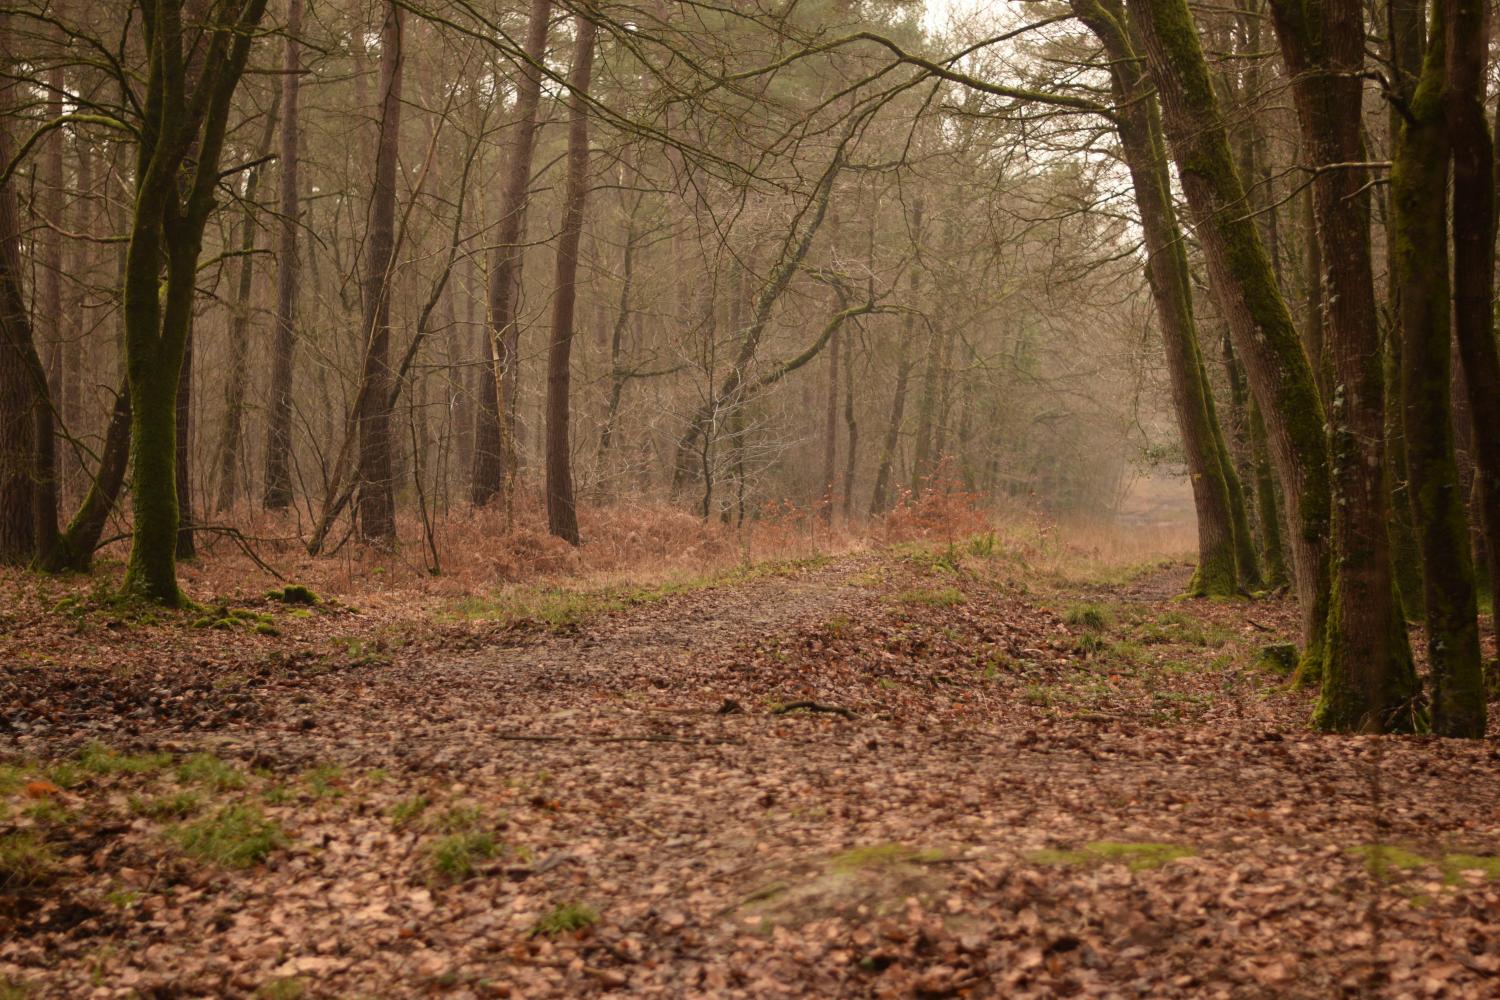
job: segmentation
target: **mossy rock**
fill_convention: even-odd
[[[269,591],[266,595],[268,599],[291,605],[318,605],[322,600],[309,588],[303,585],[295,584],[288,584],[281,589]]]
[[[1299,664],[1299,653],[1297,647],[1290,643],[1275,643],[1263,646],[1258,653],[1254,664],[1256,668],[1268,671],[1282,677],[1291,677]]]

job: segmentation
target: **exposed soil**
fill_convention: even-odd
[[[614,991],[644,996],[1142,996],[1157,997],[1498,996],[1500,985],[1500,744],[1487,742],[1325,737],[1306,729],[1312,699],[1256,660],[1263,645],[1289,639],[1295,611],[1283,602],[1176,602],[1188,569],[1169,565],[1113,586],[1041,579],[1012,557],[975,548],[883,551],[812,562],[673,593],[625,598],[562,625],[419,606],[297,608],[266,600],[219,629],[201,611],[147,621],[79,596],[69,605],[19,582],[0,637],[0,748],[9,764],[0,835],[45,845],[46,861],[0,890],[0,975],[40,996],[571,997]],[[191,834],[240,805],[280,829],[252,858],[205,860]]]

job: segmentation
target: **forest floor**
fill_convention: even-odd
[[[1289,603],[1176,601],[1189,569],[1164,563],[1094,579],[1038,571],[987,535],[956,544],[890,546],[649,587],[531,591],[524,601],[442,595],[404,604],[296,603],[297,591],[165,615],[115,606],[84,582],[5,577],[0,652],[0,997],[580,997],[613,991],[650,997],[1023,996],[1213,997],[1500,996],[1500,743],[1488,741],[1324,737],[1306,728],[1312,702],[1259,654],[1295,630]]]

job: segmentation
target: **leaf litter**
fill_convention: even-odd
[[[559,629],[444,614],[431,601],[366,609],[265,599],[252,628],[192,628],[192,618],[134,621],[102,605],[53,614],[17,579],[0,658],[0,983],[31,996],[330,996],[575,997],[623,991],[647,997],[1500,996],[1500,754],[1495,741],[1321,737],[1305,726],[1312,700],[1261,663],[1260,650],[1295,633],[1290,604],[1176,602],[1187,568],[1166,566],[1124,583],[1087,585],[1050,579],[1000,557],[899,545],[604,607]]]

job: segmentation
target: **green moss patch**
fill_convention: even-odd
[[[320,597],[305,585],[289,584],[278,590],[272,590],[266,593],[267,599],[290,605],[302,605],[309,606],[321,603]]]
[[[1461,882],[1465,871],[1478,871],[1488,880],[1500,879],[1500,857],[1459,852],[1430,857],[1396,845],[1366,844],[1352,849],[1352,853],[1364,859],[1370,872],[1378,878],[1393,878],[1398,873],[1434,869],[1440,873],[1445,883],[1455,885]]]
[[[1142,871],[1158,868],[1171,861],[1195,854],[1190,848],[1167,843],[1138,842],[1093,841],[1076,850],[1040,850],[1027,853],[1027,860],[1037,864],[1090,866],[1101,864],[1124,864],[1132,871]]]

